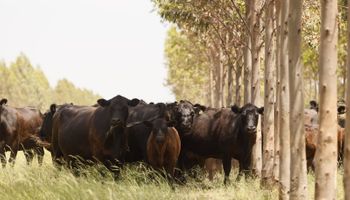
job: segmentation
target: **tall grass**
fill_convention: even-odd
[[[260,187],[260,183],[258,179],[243,179],[239,181],[234,181],[234,175],[231,176],[231,183],[228,187],[223,185],[223,176],[219,173],[211,183],[204,175],[198,179],[189,179],[187,185],[171,185],[165,179],[146,168],[140,165],[127,166],[123,169],[119,180],[114,180],[111,174],[107,172],[105,168],[101,166],[85,168],[79,177],[75,176],[67,169],[57,170],[51,163],[51,159],[47,151],[46,153],[43,166],[38,166],[37,161],[27,167],[23,154],[19,153],[15,167],[8,166],[0,171],[0,199],[95,199],[177,199],[238,199],[247,200],[251,199],[255,200],[264,199],[278,199],[278,193],[276,189],[264,189]],[[313,200],[314,190],[314,177],[311,173],[309,176],[309,198]],[[341,180],[341,171],[338,176],[338,199],[342,199],[344,193]]]

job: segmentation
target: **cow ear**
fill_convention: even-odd
[[[310,107],[316,107],[316,101],[315,100],[311,100],[309,103]]]
[[[237,113],[241,113],[241,108],[239,108],[236,104],[232,106],[231,109],[233,112],[237,114]]]
[[[50,109],[51,112],[54,113],[56,112],[56,107],[57,109],[56,104],[51,104]]]
[[[345,106],[339,106],[337,110],[338,112],[338,114],[344,114],[345,112]]]
[[[168,128],[169,127],[175,127],[175,123],[177,123],[173,120],[169,121],[167,123]]]
[[[176,100],[175,102],[171,103],[167,103],[166,106],[171,109],[176,107],[178,104]]]
[[[143,121],[143,124],[147,127],[152,128],[153,126],[153,124],[149,121]]]
[[[260,107],[262,108],[258,108],[258,113],[262,115],[263,115],[264,111],[264,107]]]
[[[5,98],[0,101],[0,105],[3,105],[7,103],[7,99]]]
[[[108,101],[104,99],[98,99],[97,102],[100,106],[104,107],[108,107],[106,106],[110,105],[110,101]]]
[[[129,101],[128,102],[128,106],[134,107],[135,106],[139,104],[140,102],[140,100],[135,98]]]
[[[194,107],[195,113],[199,114],[201,110],[202,112],[203,110],[203,112],[208,108],[204,106],[199,104],[195,104]]]

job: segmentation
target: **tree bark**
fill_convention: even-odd
[[[280,140],[279,121],[280,117],[279,116],[279,108],[280,102],[279,98],[280,90],[280,53],[281,49],[280,46],[280,42],[281,14],[281,4],[280,0],[275,0],[276,24],[276,49],[275,53],[276,59],[276,72],[275,70],[276,76],[276,91],[275,100],[276,98],[274,109],[274,161],[274,165],[273,174],[274,180],[278,181],[279,179],[280,157]]]
[[[220,75],[221,77],[220,68],[221,68],[220,63],[220,54],[218,53],[219,49],[214,46],[214,47],[211,48],[211,52],[213,71],[214,89],[214,107],[219,108],[221,107],[220,88],[221,88]]]
[[[289,30],[288,41],[289,49],[290,89],[290,128],[291,150],[291,164],[290,168],[291,172],[290,185],[290,199],[300,200],[307,199],[307,177],[305,144],[304,121],[304,103],[303,72],[301,56],[301,27],[302,5],[302,0],[296,0],[290,4],[289,11]]]
[[[211,66],[209,70],[210,71],[209,78],[209,95],[210,95],[209,97],[210,107],[214,107],[214,98],[213,83],[213,70]]]
[[[239,59],[237,63],[236,70],[236,85],[235,90],[236,88],[235,97],[235,101],[234,103],[239,106],[241,106],[242,101],[241,88],[242,88],[241,84],[242,68],[243,68],[242,65],[242,57],[239,57]]]
[[[350,200],[350,122],[350,113],[348,110],[346,113],[346,121],[349,123],[345,123],[346,127],[345,128],[346,134],[345,134],[344,155],[344,184],[345,200]],[[348,14],[347,16],[348,20],[347,41],[347,53],[348,51],[347,58],[347,68],[346,73],[347,77],[346,88],[346,94],[348,95],[345,95],[346,101],[346,107],[350,109],[350,57],[350,53],[349,55],[350,49],[350,14],[349,16],[350,10],[350,6],[348,6]],[[348,0],[348,5],[350,5],[350,0]]]
[[[288,56],[288,20],[289,0],[284,0],[286,1],[281,1],[281,29],[280,38],[281,36],[280,45],[280,63],[280,88],[280,113],[279,117],[280,127],[280,174],[280,186],[279,191],[280,199],[284,200],[289,199],[290,183],[290,124],[289,117],[290,113],[289,106],[290,101],[289,84],[289,79]]]
[[[274,103],[275,87],[274,74],[273,72],[275,68],[274,53],[275,39],[273,33],[274,7],[273,0],[269,0],[266,2],[265,23],[265,69],[264,100],[264,118],[263,137],[263,160],[262,177],[264,184],[272,185],[273,175],[274,153]]]
[[[319,76],[320,80],[319,84],[320,96],[320,110],[319,114],[320,118],[319,132],[318,136],[317,149],[315,157],[316,161],[315,180],[315,199],[336,199],[336,187],[337,165],[337,77],[336,73],[337,61],[337,31],[337,1],[321,1],[321,31],[320,48],[319,71]]]
[[[250,30],[252,30],[252,88],[252,96],[251,103],[258,106],[261,106],[260,87],[260,79],[259,75],[260,65],[260,18],[258,17],[259,13],[259,0],[252,0],[250,7],[252,14],[252,26]],[[256,134],[256,142],[253,147],[252,154],[252,168],[253,174],[259,177],[261,176],[262,164],[262,148],[261,125],[261,118],[259,115],[259,121]]]
[[[252,61],[251,42],[251,35],[249,30],[247,30],[246,41],[246,45],[244,49],[244,96],[244,104],[251,103],[251,87],[252,67]],[[252,14],[250,6],[250,1],[252,0],[246,0],[245,6],[246,8],[246,20],[248,23],[248,27],[251,27],[252,22],[251,17]]]
[[[225,105],[224,91],[225,81],[225,73],[224,58],[223,49],[222,51],[221,49],[219,58],[220,60],[220,68],[219,75],[220,91],[219,93],[220,97],[220,107],[224,107]]]
[[[234,64],[229,61],[228,68],[227,77],[228,75],[227,90],[227,96],[226,105],[228,108],[231,104],[232,106],[233,94],[233,68],[234,66],[232,65]]]

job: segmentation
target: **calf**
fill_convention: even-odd
[[[6,105],[8,99],[2,99],[0,102],[0,157],[3,167],[7,166],[6,165],[6,160],[5,151],[10,151],[10,157],[9,162],[14,163],[18,150],[23,150],[27,160],[27,165],[32,161],[34,154],[32,153],[32,149],[38,156],[38,160],[39,164],[42,164],[44,152],[43,148],[36,143],[39,137],[38,130],[42,123],[42,116],[39,110],[32,108],[28,107],[22,108],[15,108]]]
[[[176,164],[180,153],[181,145],[179,134],[173,126],[174,126],[172,122],[169,122],[163,119],[157,119],[151,122],[145,120],[144,124],[151,129],[151,133],[148,139],[147,144],[147,155],[148,161],[152,167],[159,170],[164,168],[167,174],[167,175],[173,177]]]
[[[255,143],[258,119],[258,115],[263,113],[263,107],[259,108],[252,104],[247,104],[241,108],[235,105],[230,108],[232,109],[208,109],[202,114],[195,118],[191,132],[183,136],[182,139],[183,147],[188,150],[207,158],[211,157],[221,159],[223,162],[223,166],[225,174],[224,184],[226,184],[229,180],[229,176],[231,169],[231,159],[234,158],[239,161],[239,169],[240,175],[244,172],[250,172],[249,168],[251,163],[251,158],[252,148]]]
[[[169,114],[167,110],[166,105],[162,103],[152,104],[142,103],[130,109],[129,118],[128,116],[126,132],[128,140],[128,151],[126,154],[126,161],[131,163],[140,161],[147,162],[147,142],[149,137],[151,133],[151,128],[148,127],[142,122],[147,121],[152,121],[161,118],[168,121],[169,119]]]

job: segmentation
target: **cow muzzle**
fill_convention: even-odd
[[[255,133],[256,131],[256,127],[254,126],[249,126],[248,128],[247,126],[247,131],[250,133]]]
[[[123,125],[123,121],[119,119],[112,119],[111,121],[111,125],[114,127],[121,126]]]
[[[155,137],[155,141],[159,144],[163,143],[165,140],[165,136],[163,135],[158,135]]]

